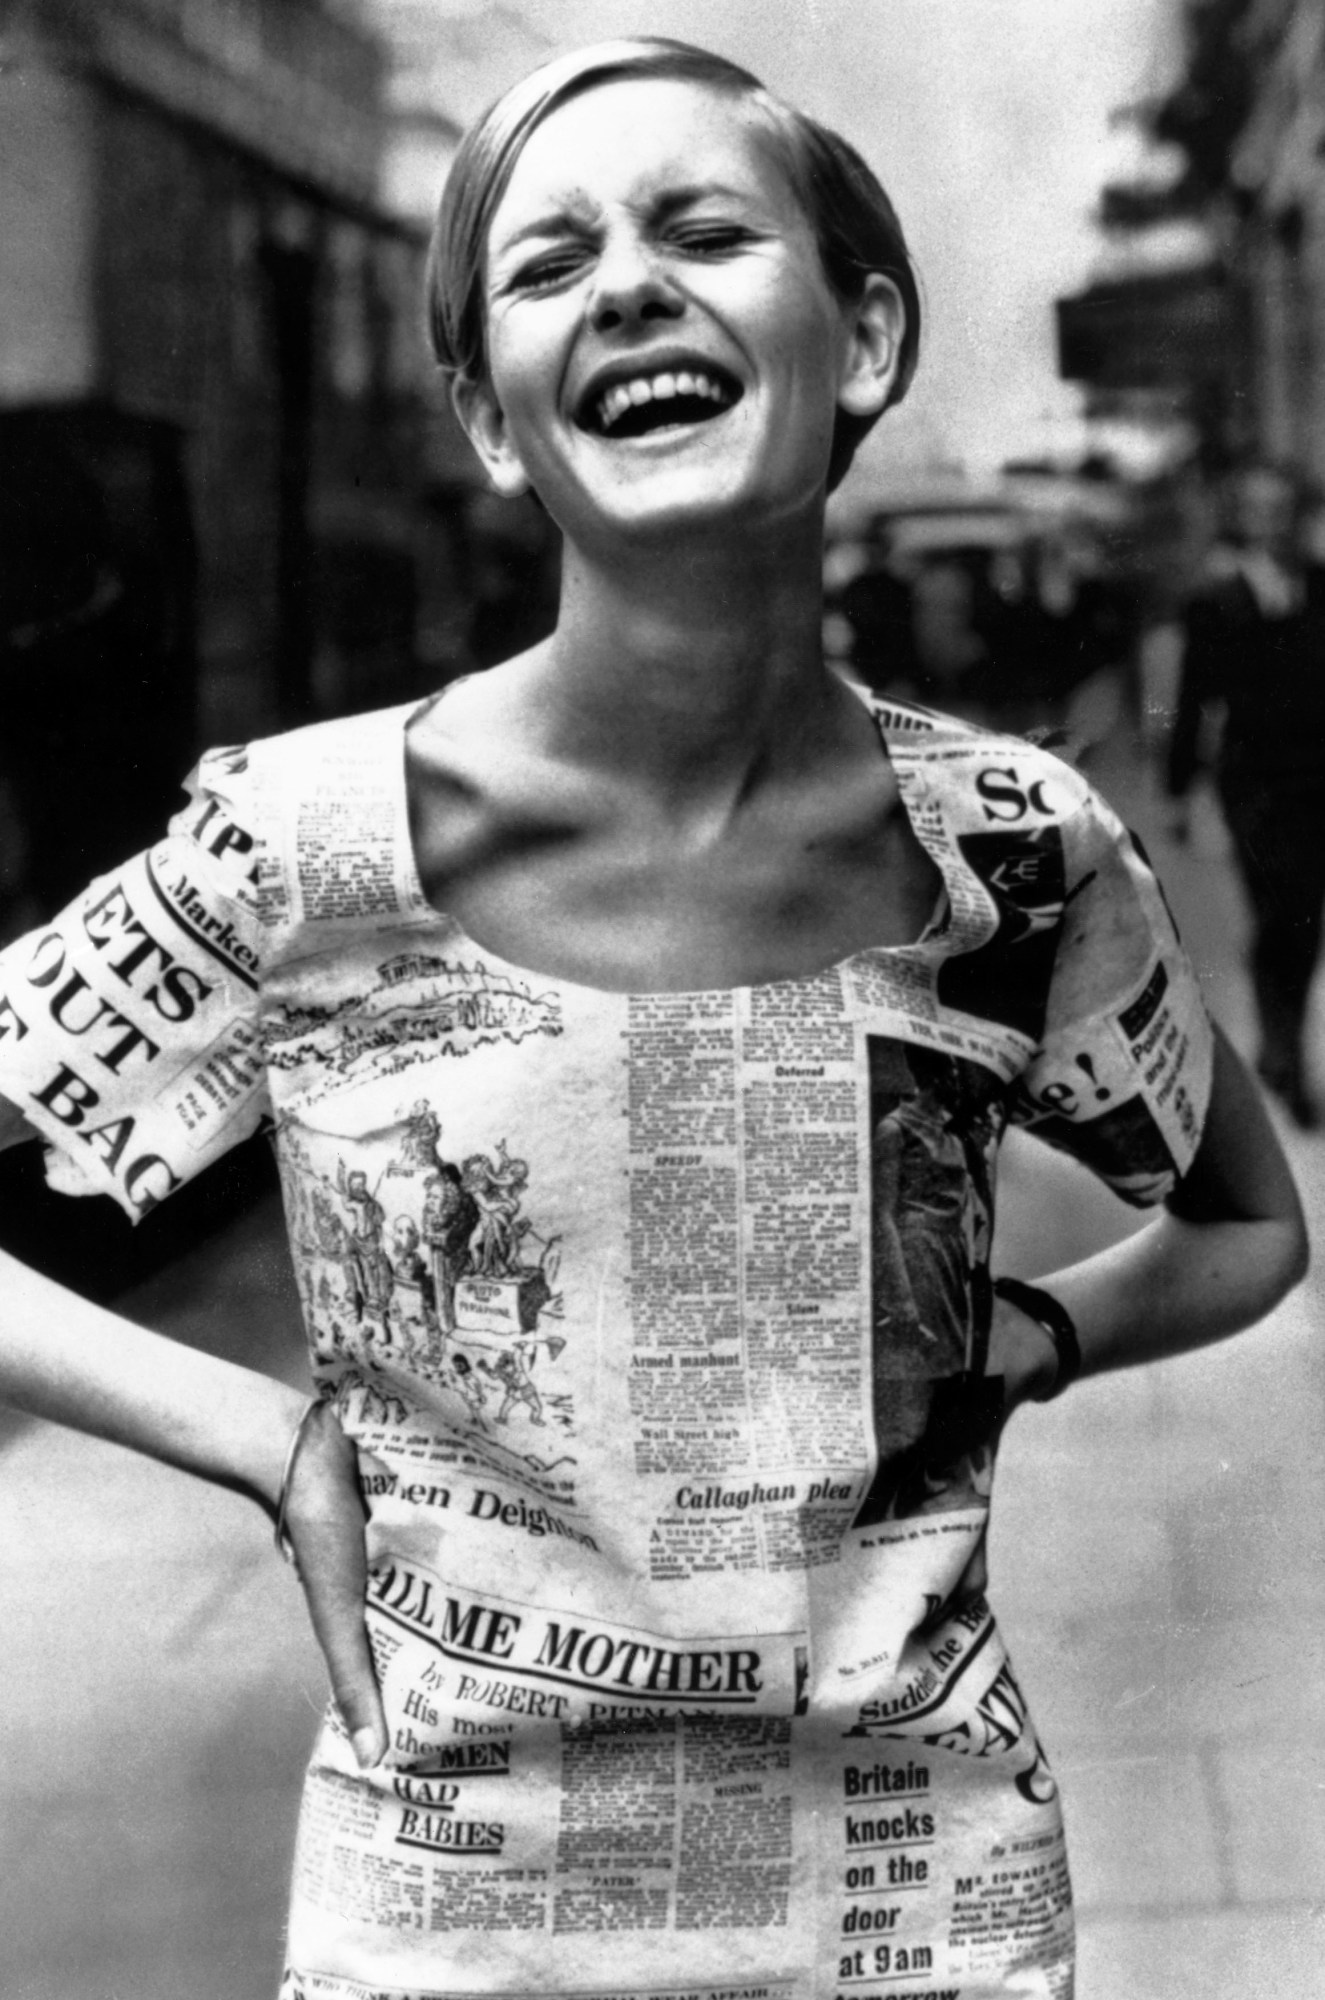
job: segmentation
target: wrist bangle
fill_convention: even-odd
[[[313,1397],[303,1410],[291,1437],[284,1463],[278,1497],[274,1531],[276,1547],[286,1562],[297,1569],[297,1557],[286,1529],[286,1515],[295,1466],[312,1417],[322,1405],[321,1397]]]
[[[1054,1296],[1044,1290],[1013,1277],[998,1277],[993,1280],[992,1289],[995,1296],[1006,1300],[1038,1323],[1051,1338],[1057,1358],[1057,1370],[1051,1387],[1035,1401],[1047,1402],[1061,1395],[1079,1376],[1082,1364],[1081,1350],[1074,1321],[1065,1306]]]

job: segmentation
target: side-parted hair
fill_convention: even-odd
[[[875,174],[851,145],[834,132],[770,93],[752,73],[727,59],[679,41],[648,37],[601,42],[553,59],[507,90],[465,134],[448,175],[429,251],[427,282],[429,327],[435,355],[448,374],[478,383],[486,378],[485,256],[490,225],[526,141],[553,111],[600,85],[627,80],[674,80],[695,84],[750,105],[812,228],[828,284],[845,305],[859,302],[869,273],[882,273],[896,285],[906,313],[898,365],[888,407],[902,400],[916,370],[922,313],[916,278],[897,212]],[[833,439],[828,485],[837,485],[876,418],[839,412]]]

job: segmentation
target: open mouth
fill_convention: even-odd
[[[580,423],[595,434],[616,439],[641,437],[661,430],[705,423],[729,410],[741,399],[741,386],[722,370],[691,367],[644,372],[616,382],[591,396],[578,414]]]

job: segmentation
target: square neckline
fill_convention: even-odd
[[[934,907],[918,936],[909,942],[863,946],[805,974],[707,987],[617,987],[540,972],[486,946],[463,926],[454,915],[430,901],[423,884],[411,822],[408,758],[410,726],[472,676],[466,673],[426,698],[395,711],[399,721],[399,754],[396,793],[398,844],[407,859],[407,884],[412,905],[419,915],[447,926],[458,943],[513,980],[602,998],[698,1000],[724,998],[816,983],[866,960],[882,957],[928,955],[937,939],[950,931],[952,857],[946,842],[940,852],[921,832],[895,765],[886,725],[873,692],[842,676],[843,685],[863,704],[875,727],[883,766],[895,776],[898,796],[911,834],[938,870],[940,881]],[[912,705],[900,702],[893,705],[909,709]]]

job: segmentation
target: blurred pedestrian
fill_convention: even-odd
[[[839,606],[851,629],[850,664],[863,685],[876,692],[916,693],[918,663],[913,623],[911,584],[893,566],[890,535],[886,520],[876,520],[870,524],[864,564],[839,593]]]
[[[1186,833],[1189,795],[1213,740],[1213,776],[1247,897],[1251,933],[1250,964],[1260,1026],[1259,1074],[1300,1126],[1311,1129],[1320,1121],[1305,1040],[1308,1004],[1319,952],[1325,889],[1325,561],[1320,508],[1307,509],[1293,476],[1277,466],[1256,463],[1240,469],[1227,484],[1225,530],[1213,547],[1183,617],[1183,653],[1176,713],[1168,754],[1168,788],[1177,808],[1174,831]]]

